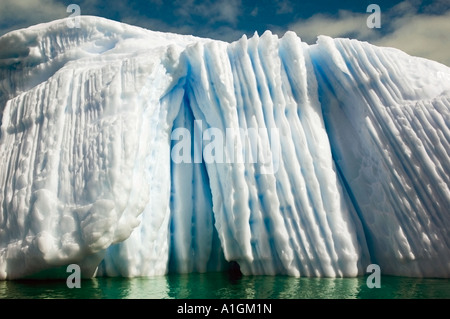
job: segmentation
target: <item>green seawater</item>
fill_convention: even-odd
[[[147,299],[303,299],[425,299],[450,299],[450,279],[424,279],[388,276],[381,276],[381,288],[369,288],[366,283],[367,277],[351,278],[296,278],[284,276],[245,276],[238,278],[231,278],[225,273],[208,273],[206,274],[174,274],[165,276],[146,278],[97,278],[81,280],[81,288],[68,288],[64,279],[54,280],[32,280],[0,281],[0,299]]]

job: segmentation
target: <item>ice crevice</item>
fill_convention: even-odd
[[[280,38],[269,32],[231,43],[174,34],[155,32],[96,17],[83,16],[80,28],[67,31],[66,19],[11,32],[0,39],[0,279],[61,275],[61,267],[78,262],[85,276],[147,276],[180,273],[222,271],[237,265],[243,274],[252,274],[331,277],[352,277],[364,274],[369,263],[377,263],[384,274],[423,277],[450,277],[450,165],[450,69],[440,63],[413,57],[394,49],[378,47],[355,40],[320,37],[315,45],[307,45],[292,31]]]

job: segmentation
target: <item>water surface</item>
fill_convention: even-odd
[[[193,299],[199,298],[206,299],[379,299],[435,299],[450,298],[450,279],[424,279],[388,276],[381,276],[381,288],[368,288],[366,281],[367,277],[351,278],[296,278],[284,276],[244,276],[240,278],[231,278],[225,273],[209,273],[205,274],[173,274],[165,276],[145,278],[98,278],[81,280],[81,288],[68,288],[65,280],[34,280],[0,281],[0,298],[18,299],[46,299],[50,298],[65,299]]]

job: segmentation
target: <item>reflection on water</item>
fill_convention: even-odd
[[[127,298],[138,299],[192,299],[196,298],[209,299],[229,298],[250,299],[328,299],[337,298],[341,299],[358,298],[363,299],[386,298],[450,298],[450,279],[423,279],[383,276],[381,280],[381,288],[368,288],[366,284],[366,277],[352,278],[297,278],[281,276],[246,276],[236,279],[228,277],[226,273],[172,275],[157,277],[128,279],[124,278],[96,278],[82,281],[80,289],[68,289],[65,280],[36,280],[6,281],[0,282],[0,298],[80,298],[89,299],[94,298],[123,299]]]

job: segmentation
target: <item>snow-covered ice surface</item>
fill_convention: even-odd
[[[80,264],[84,276],[144,276],[180,272],[224,270],[230,260],[238,263],[243,274],[286,274],[296,276],[356,276],[364,274],[369,263],[378,263],[383,274],[410,276],[450,277],[450,67],[389,48],[382,48],[354,40],[322,37],[311,47],[290,31],[280,38],[268,32],[231,43],[151,31],[96,17],[81,16],[80,28],[70,28],[64,19],[8,33],[0,39],[0,279],[19,278],[72,263]],[[252,145],[267,161],[232,160],[249,140],[238,134],[230,145],[218,137],[229,130],[259,131]],[[215,146],[215,162],[200,155]],[[191,145],[190,155],[179,151],[186,141]],[[173,160],[181,156],[192,161]]]

